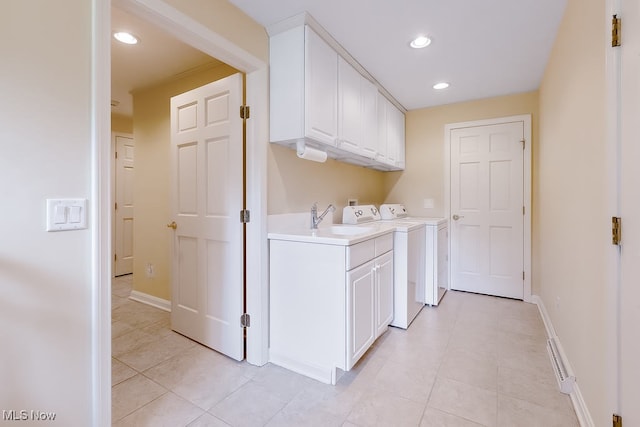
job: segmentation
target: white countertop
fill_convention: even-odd
[[[329,226],[321,227],[315,231],[308,228],[284,229],[268,233],[269,240],[280,240],[324,244],[348,246],[386,234],[391,233],[397,230],[401,231],[405,231],[417,228],[425,225],[408,222],[386,222],[381,221],[354,225],[333,224]]]

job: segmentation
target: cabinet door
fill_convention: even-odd
[[[362,137],[361,126],[361,104],[360,81],[362,77],[354,68],[341,57],[338,57],[338,130],[339,138],[338,147],[352,153],[361,154],[360,147]]]
[[[378,100],[378,91],[376,86],[364,77],[361,77],[362,124],[361,154],[371,159],[375,159],[378,151],[378,112],[377,108]]]
[[[386,331],[387,328],[393,319],[393,295],[394,291],[393,286],[394,273],[393,268],[393,250],[375,259],[376,278],[375,282],[376,286],[376,338]]]
[[[387,135],[387,157],[391,165],[398,167],[396,168],[404,169],[405,157],[405,121],[404,114],[397,108],[389,102],[387,106],[387,118],[388,122]]]
[[[379,93],[377,106],[378,116],[378,142],[376,160],[379,162],[392,167],[392,169],[404,169],[404,142],[405,138],[404,133],[404,114],[383,95]]]
[[[347,315],[347,352],[346,366],[347,370],[351,369],[353,366],[372,344],[375,339],[375,329],[374,324],[375,320],[374,265],[373,260],[357,268],[347,272],[347,287],[346,291]]]
[[[372,159],[376,157],[378,144],[377,135],[378,131],[377,124],[377,102],[378,92],[376,86],[364,77],[340,56],[338,62],[338,132],[339,136],[338,143],[339,148]]]
[[[399,110],[396,110],[396,136],[395,134],[396,142],[395,140],[396,147],[396,166],[400,169],[404,170],[405,168],[405,116],[403,112]]]
[[[337,126],[338,56],[336,52],[310,28],[306,25],[305,33],[305,136],[327,145],[335,146],[337,138]]]
[[[387,130],[388,126],[387,113],[387,104],[389,101],[378,91],[377,98],[377,117],[378,125],[377,130],[378,132],[376,161],[384,164],[388,164],[387,153]]]

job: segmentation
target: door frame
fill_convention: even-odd
[[[531,282],[531,215],[532,211],[531,190],[532,180],[531,169],[532,161],[531,114],[488,119],[446,124],[444,132],[444,176],[445,190],[444,195],[445,202],[444,206],[445,210],[444,214],[448,220],[451,216],[451,144],[451,132],[456,129],[503,124],[517,122],[523,122],[525,143],[523,162],[523,193],[525,212],[523,217],[524,225],[523,229],[524,237],[523,259],[524,263],[523,267],[525,274],[523,290],[523,301],[532,303]],[[449,262],[448,281],[450,290],[451,284],[451,262]],[[449,250],[448,256],[451,260],[451,232],[449,232]]]
[[[604,29],[605,82],[605,112],[606,116],[605,147],[607,206],[609,214],[617,217],[621,217],[621,150],[622,146],[621,103],[621,76],[622,70],[620,49],[612,47],[610,42],[611,32],[611,18],[615,14],[622,18],[621,12],[623,0],[605,0]],[[621,256],[620,247],[611,245],[606,254],[606,285],[603,304],[605,312],[605,339],[607,344],[605,350],[605,367],[607,371],[605,387],[607,399],[604,403],[610,413],[625,416],[621,412],[621,396],[620,392],[621,380],[621,368],[620,364],[621,350],[620,324],[621,292],[622,283],[621,274]]]
[[[93,425],[111,425],[111,201],[111,179],[110,144],[111,136],[110,99],[111,58],[110,51],[111,27],[111,8],[112,4],[148,21],[189,45],[228,64],[246,74],[245,98],[253,113],[246,126],[247,208],[253,211],[252,220],[246,227],[246,257],[253,262],[246,264],[246,307],[253,318],[252,327],[247,329],[247,362],[257,365],[268,363],[267,210],[267,186],[268,96],[268,63],[256,57],[228,39],[161,0],[92,0],[92,101],[91,110],[92,132],[91,144],[92,152],[90,218],[92,226],[92,341],[92,403]]]

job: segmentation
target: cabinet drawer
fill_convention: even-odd
[[[347,271],[361,265],[375,257],[376,251],[375,239],[372,239],[346,247],[346,267]]]
[[[393,249],[393,233],[389,233],[382,236],[377,237],[375,240],[375,257],[379,256]]]

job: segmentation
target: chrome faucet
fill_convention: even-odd
[[[316,229],[317,229],[319,224],[323,219],[329,211],[333,212],[335,211],[335,207],[331,204],[329,204],[322,214],[318,217],[317,202],[312,205],[311,210],[311,229],[315,230]]]

